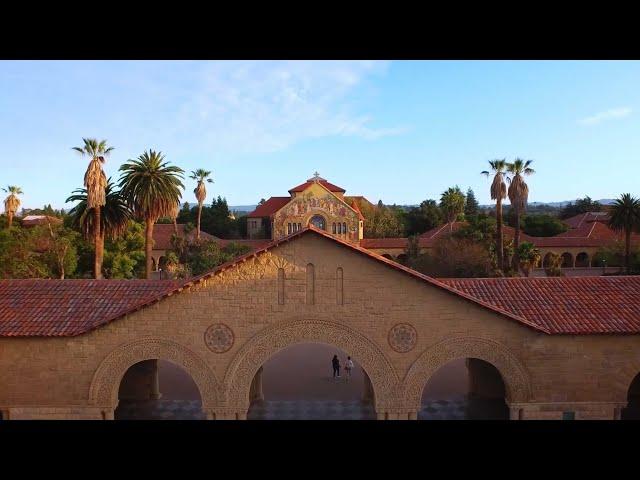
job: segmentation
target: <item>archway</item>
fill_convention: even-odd
[[[394,260],[392,256],[389,254],[384,254],[381,256],[387,259],[390,260],[394,261],[392,260]]]
[[[374,407],[378,416],[384,415],[389,409],[397,407],[397,399],[395,393],[399,380],[395,371],[383,351],[372,341],[364,335],[342,324],[321,320],[308,320],[296,318],[264,329],[244,344],[235,356],[225,374],[226,397],[229,408],[235,410],[240,417],[248,412],[249,408],[253,381],[260,368],[272,357],[280,351],[292,345],[304,343],[320,343],[332,346],[351,356],[354,362],[358,363],[366,373],[370,381],[374,399]]]
[[[491,364],[483,360],[472,358],[452,360],[438,369],[428,380],[422,394],[421,409],[417,416],[419,420],[509,420],[509,409],[505,401],[506,391],[504,381],[498,369]]]
[[[114,412],[114,419],[119,420],[204,420],[206,416],[202,409],[202,401],[197,385],[188,373],[181,367],[169,361],[159,360],[145,360],[132,365],[123,376],[118,389],[118,406]]]
[[[585,252],[581,252],[576,256],[575,265],[577,267],[589,267],[589,255]]]
[[[551,259],[553,254],[550,252],[548,252],[544,257],[543,262],[543,266],[544,268],[548,268],[551,264]]]
[[[630,385],[627,394],[627,406],[621,411],[621,420],[640,420],[640,373],[635,376]]]
[[[351,370],[347,370],[349,354],[328,344],[306,342],[289,346],[269,358],[259,369],[252,382],[250,392],[250,405],[247,418],[259,420],[344,420],[375,419],[373,389],[367,374],[353,357]],[[337,372],[332,369],[332,357],[338,357],[339,367]]]
[[[573,266],[573,257],[570,253],[566,252],[562,254],[562,261],[561,268],[572,268]]]
[[[309,223],[315,227],[322,230],[326,230],[326,221],[324,217],[320,215],[315,215],[310,219]]]
[[[493,381],[497,378],[493,369],[497,371],[504,387],[504,400],[507,405],[514,403],[527,403],[531,396],[531,391],[529,375],[520,360],[503,345],[493,340],[476,337],[454,337],[444,339],[424,351],[411,367],[405,378],[404,385],[404,392],[406,407],[416,415],[422,410],[422,398],[427,384],[441,368],[452,362],[450,369],[455,368],[459,372],[470,365],[474,377],[479,385],[472,390],[476,393],[480,387],[483,392],[493,390],[493,397],[498,389],[499,382]],[[461,364],[467,359],[474,359],[478,361]],[[464,382],[464,377],[462,381],[458,380],[457,386]],[[485,378],[486,382],[478,382],[477,380]],[[487,368],[485,364],[489,364],[491,368]]]

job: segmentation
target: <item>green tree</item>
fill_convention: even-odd
[[[181,181],[184,171],[180,168],[165,162],[162,153],[149,150],[134,160],[131,159],[120,167],[121,175],[119,185],[123,196],[137,217],[145,221],[145,252],[146,262],[145,275],[147,279],[151,279],[152,265],[153,227],[158,218],[168,215],[181,198],[181,191],[184,187]]]
[[[465,217],[474,216],[479,213],[479,204],[474,194],[473,189],[469,188],[466,194],[466,199],[464,211]]]
[[[465,202],[465,196],[457,185],[456,187],[451,187],[441,194],[440,207],[445,214],[448,223],[450,224],[451,230],[453,230],[453,222],[455,222],[459,215],[464,212]]]
[[[431,199],[429,199],[422,202],[419,207],[412,207],[407,213],[405,217],[405,223],[406,229],[405,233],[407,236],[424,233],[442,224],[444,220],[443,214],[436,201]]]
[[[190,178],[197,181],[197,185],[195,189],[194,188],[194,193],[198,202],[198,208],[197,225],[196,238],[199,242],[200,238],[201,224],[201,219],[202,207],[207,195],[205,184],[205,181],[209,183],[213,183],[212,179],[207,177],[211,176],[211,172],[203,169],[198,169],[192,172]]]
[[[84,177],[84,184],[87,194],[87,208],[93,210],[94,218],[93,224],[94,228],[95,261],[94,266],[95,278],[98,279],[102,278],[103,245],[103,239],[101,232],[101,209],[105,204],[107,181],[106,175],[102,169],[102,165],[105,161],[105,157],[109,155],[114,148],[107,146],[106,140],[99,141],[91,138],[83,138],[84,145],[81,147],[73,147],[73,149],[82,155],[90,158],[89,165]]]
[[[43,260],[47,265],[50,271],[56,274],[58,278],[63,279],[67,276],[73,276],[78,264],[77,243],[79,237],[79,233],[60,225],[52,225],[51,222],[47,222],[46,231],[44,235],[45,241]]]
[[[43,250],[39,246],[37,241],[38,233],[35,229],[26,229],[19,227],[15,227],[11,230],[4,230],[0,231],[0,278],[5,279],[40,278],[51,278],[51,273],[45,262],[42,261],[42,255],[35,250]]]
[[[490,190],[491,199],[496,201],[496,214],[497,228],[496,247],[497,265],[499,270],[504,270],[504,250],[502,208],[502,201],[507,197],[507,187],[505,181],[507,167],[508,165],[505,159],[498,159],[489,161],[493,178]],[[489,171],[480,172],[489,178],[490,173]]]
[[[539,237],[548,237],[557,235],[568,230],[567,225],[560,221],[557,217],[546,214],[539,214],[535,215],[523,215],[521,219],[522,227],[523,232],[530,236]]]
[[[545,272],[548,277],[561,277],[565,275],[561,268],[562,262],[563,261],[562,256],[555,253],[549,253],[546,257]]]
[[[598,202],[592,200],[588,195],[582,199],[578,199],[574,202],[570,202],[561,210],[560,214],[560,218],[563,219],[569,218],[577,215],[589,212],[599,212],[603,209],[602,205]]]
[[[522,242],[517,248],[515,257],[516,257],[519,263],[519,267],[525,275],[525,277],[529,277],[530,272],[532,269],[537,267],[541,259],[540,251],[530,242]]]
[[[520,241],[520,214],[525,211],[528,200],[529,188],[524,180],[524,176],[528,176],[534,174],[535,170],[530,167],[532,160],[523,160],[517,157],[514,162],[507,164],[507,170],[512,176],[509,182],[508,194],[515,216],[515,225],[514,248],[518,252]],[[519,264],[518,255],[513,255],[513,268],[517,271]]]
[[[7,188],[2,190],[10,194],[4,200],[5,213],[8,218],[8,226],[7,228],[11,229],[14,217],[20,205],[20,200],[17,196],[23,193],[20,187],[14,186],[8,186]]]
[[[144,224],[130,220],[125,230],[120,236],[108,240],[105,245],[105,251],[104,270],[106,278],[117,279],[145,278],[145,248]]]
[[[625,270],[628,275],[630,272],[630,261],[631,239],[631,234],[640,230],[640,200],[627,193],[621,195],[609,209],[610,218],[608,225],[615,231],[624,232],[625,236]]]

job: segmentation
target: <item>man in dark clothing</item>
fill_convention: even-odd
[[[333,377],[336,378],[340,378],[340,363],[338,358],[335,354],[332,360],[333,372]]]

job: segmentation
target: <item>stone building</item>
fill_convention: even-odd
[[[152,398],[160,393],[155,378],[155,362],[165,359],[183,368],[198,386],[203,413],[210,419],[245,419],[252,402],[261,395],[262,365],[288,346],[308,342],[324,343],[348,352],[366,373],[369,398],[378,419],[416,419],[425,386],[438,370],[457,359],[468,359],[473,389],[480,395],[503,398],[511,419],[616,419],[637,414],[640,390],[640,277],[454,279],[439,282],[336,236],[311,226],[279,239],[262,248],[190,281],[104,280],[0,280],[0,412],[4,419],[111,419],[123,398]]]

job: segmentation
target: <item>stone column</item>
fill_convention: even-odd
[[[150,370],[150,399],[156,400],[161,398],[160,388],[159,383],[158,360],[149,360]]]
[[[262,381],[263,367],[260,367],[255,376],[252,382],[250,389],[250,402],[264,400],[263,390],[262,385]]]

